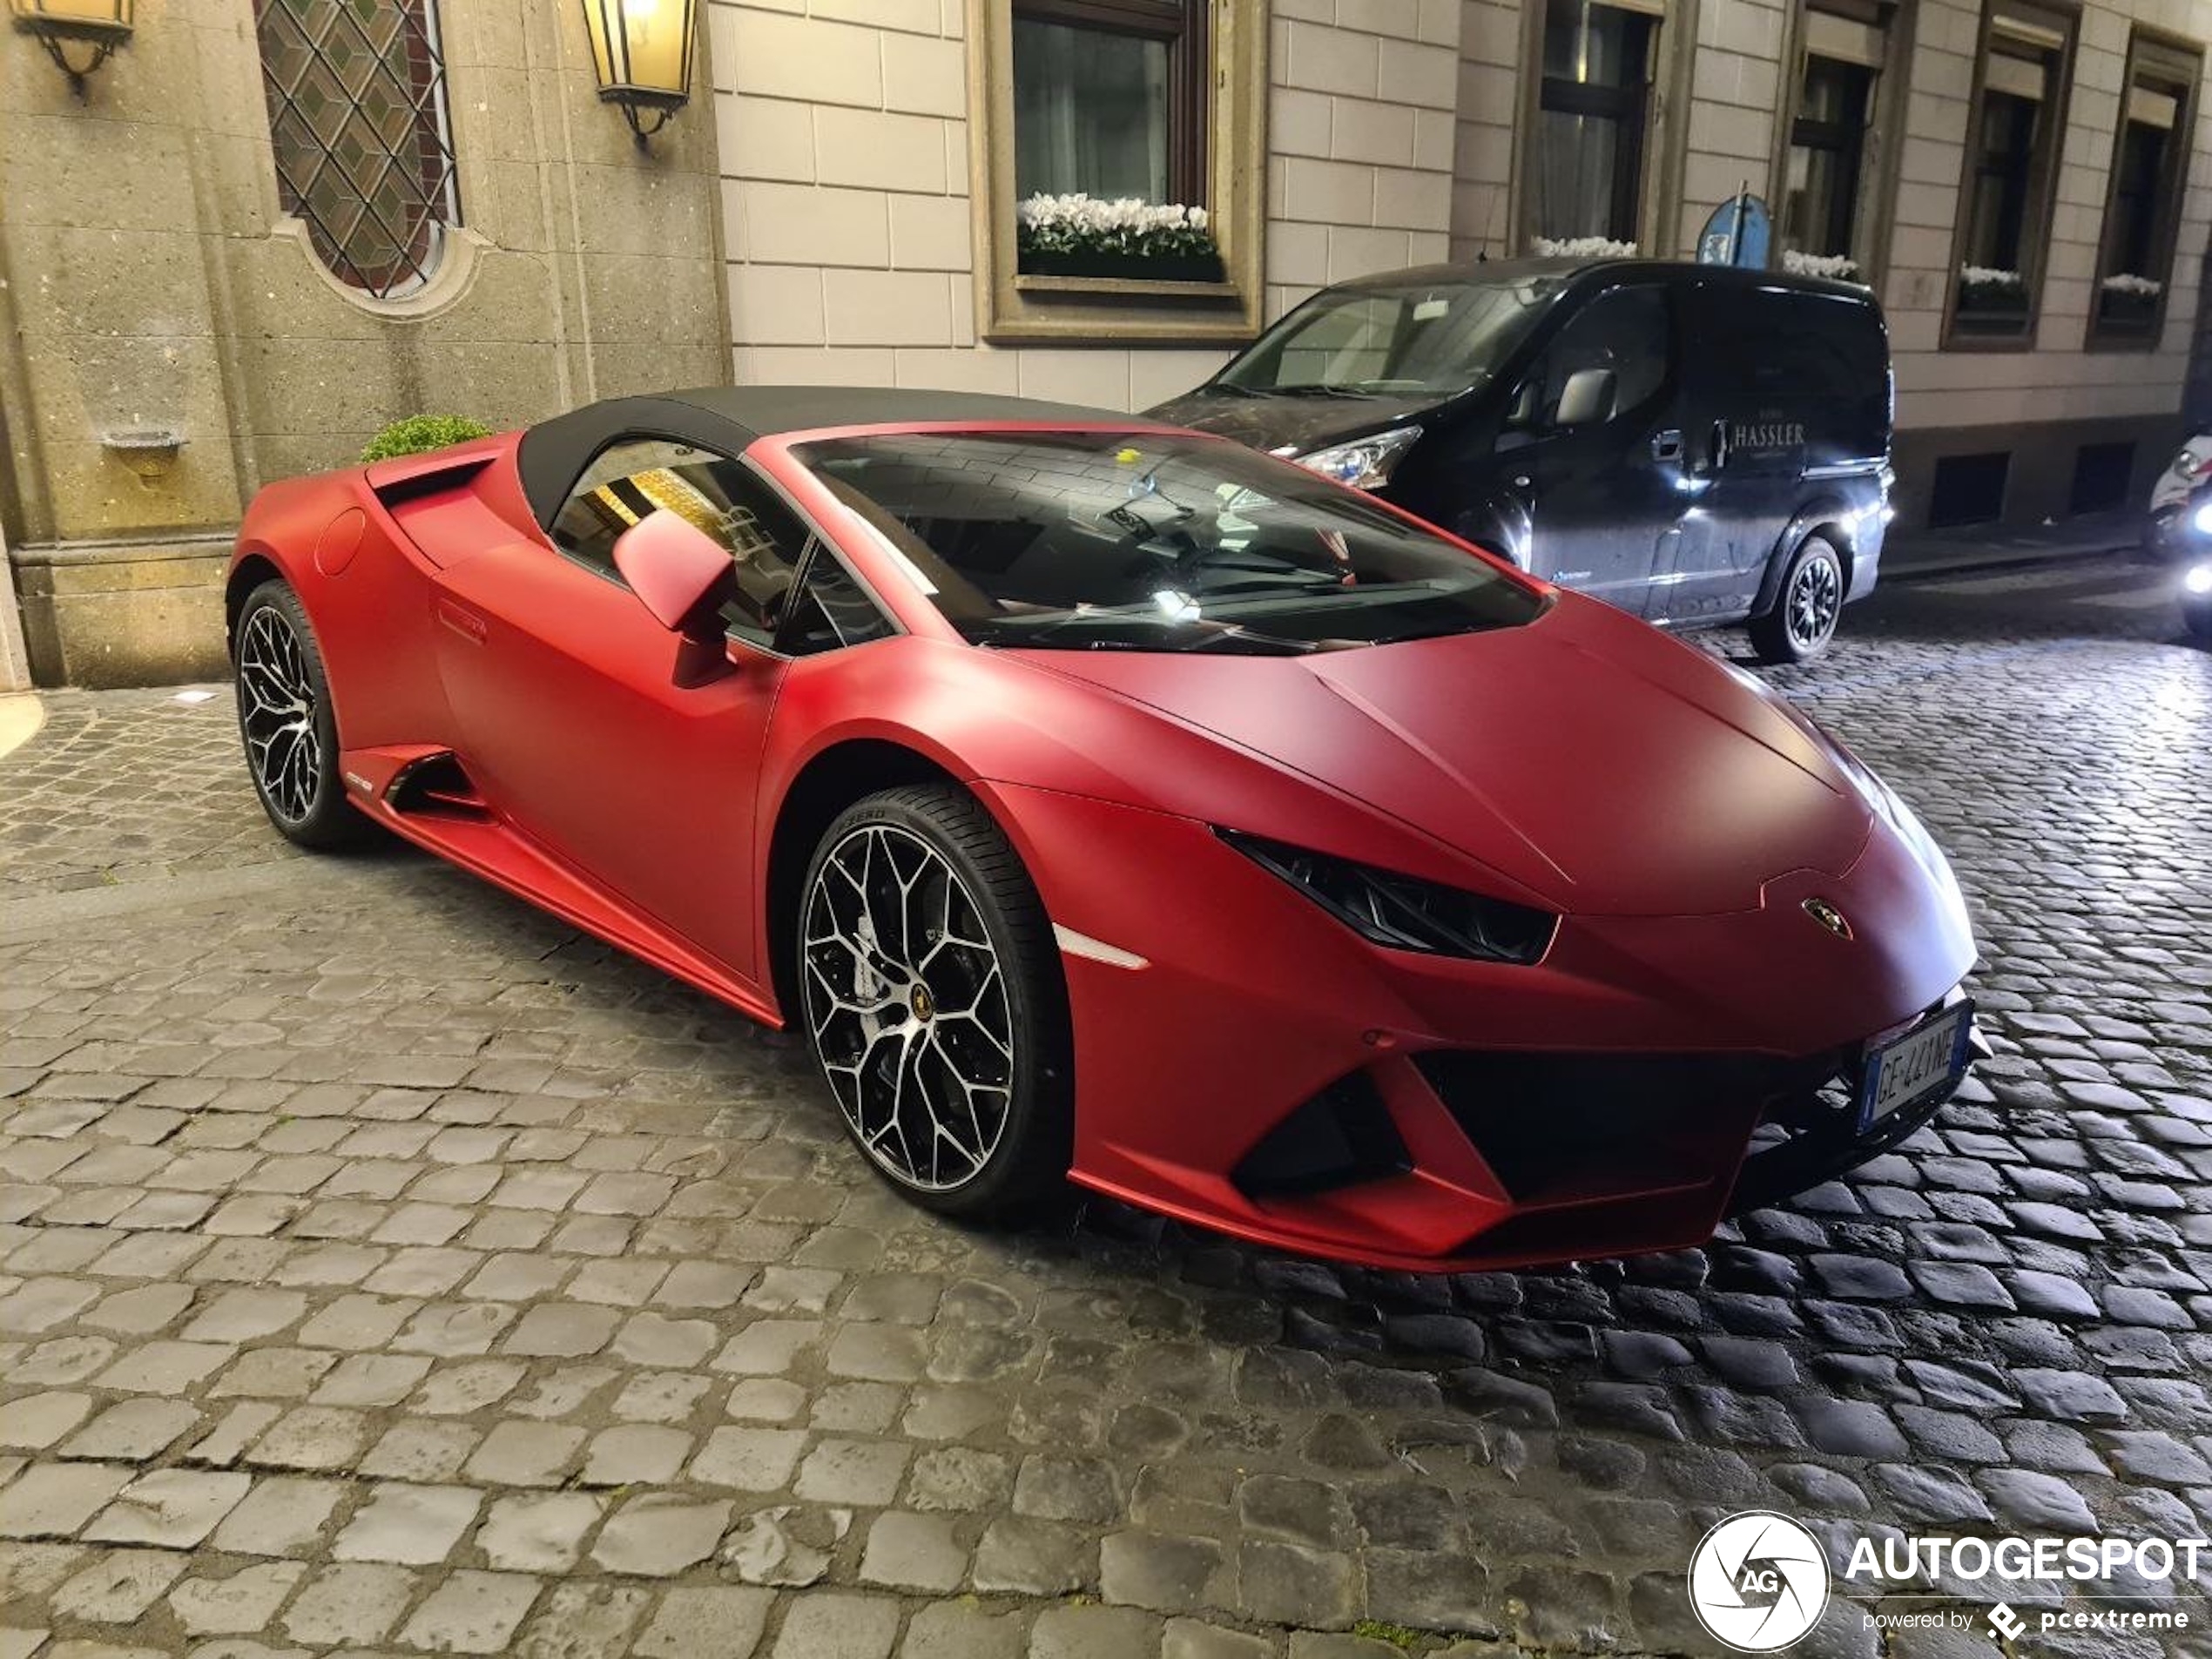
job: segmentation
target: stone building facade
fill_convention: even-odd
[[[428,408],[519,423],[594,395],[725,379],[981,388],[1138,409],[1191,385],[1316,287],[1369,271],[1597,237],[1668,258],[1693,255],[1709,214],[1745,188],[1774,206],[1776,254],[1871,284],[1888,309],[1897,375],[1898,504],[1905,523],[2029,523],[2137,502],[2182,429],[2212,200],[2204,76],[2212,0],[698,0],[693,100],[644,151],[597,100],[580,0],[377,0],[366,9],[433,17],[440,32],[455,221],[439,231],[437,269],[395,299],[368,297],[320,255],[271,136],[298,113],[264,96],[271,12],[312,14],[333,0],[138,0],[137,32],[78,101],[28,40],[0,41],[0,322],[21,345],[0,367],[1,505],[33,672],[47,684],[208,672],[219,661],[212,579],[242,504],[262,479],[346,461],[382,421]],[[1207,206],[1223,258],[1217,279],[1157,281],[1039,276],[1015,253],[1014,203],[1023,192],[1130,180],[1136,191]]]
[[[1262,312],[1271,319],[1323,283],[1390,266],[1530,252],[1541,239],[1601,233],[1662,257],[1693,256],[1707,215],[1744,187],[1776,206],[1776,248],[1796,239],[1877,288],[1890,317],[1898,395],[1898,504],[1905,523],[2030,523],[2138,502],[2180,434],[2212,199],[2212,136],[2202,92],[2212,7],[2203,0],[2094,0],[2082,6],[1939,0],[1271,0],[1267,44]],[[1194,381],[1224,354],[1178,340],[1131,342],[1149,301],[1100,322],[1088,340],[995,338],[981,263],[1012,221],[970,118],[990,53],[977,33],[1065,10],[1046,0],[711,0],[737,376],[976,386],[1137,408]],[[1599,221],[1546,174],[1546,159],[1607,117],[1577,115],[1575,74],[1602,83],[1606,48],[1633,37],[1633,58],[1618,74],[1640,155],[1597,194]],[[1959,273],[1966,267],[2019,274],[1986,315]],[[2113,275],[2156,285],[2149,300],[2105,287]],[[1820,188],[1847,150],[1850,179]],[[2112,204],[2142,203],[2125,225]]]
[[[528,421],[593,395],[722,378],[726,363],[711,124],[678,120],[641,152],[618,115],[598,105],[582,10],[573,0],[453,0],[430,10],[439,63],[425,57],[420,37],[360,36],[334,0],[286,0],[293,32],[265,41],[253,0],[138,0],[133,37],[88,79],[83,101],[28,35],[0,35],[0,508],[32,674],[41,685],[140,683],[221,672],[220,570],[244,504],[265,480],[350,462],[378,428],[405,415],[451,412],[497,426]],[[316,177],[312,121],[348,84],[363,92],[371,118],[336,134],[353,153],[408,141],[406,104],[418,99],[452,164],[448,178],[411,152],[385,214],[426,193],[443,215],[416,250],[428,271],[346,267],[347,223]],[[289,109],[291,184],[280,182],[273,111]],[[281,52],[282,99],[273,105],[263,60]],[[301,208],[333,218],[324,248]],[[318,31],[323,61],[310,62],[304,31]]]

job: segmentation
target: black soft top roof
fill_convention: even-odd
[[[761,436],[868,423],[973,422],[977,425],[1023,421],[1086,425],[1144,424],[1144,418],[1097,408],[1002,395],[917,389],[745,386],[707,388],[601,401],[528,428],[518,447],[518,466],[525,494],[539,523],[549,524],[573,483],[594,455],[611,442],[628,437],[664,436],[734,455]]]

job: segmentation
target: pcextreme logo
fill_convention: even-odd
[[[1830,1583],[1826,1560],[1819,1541],[1798,1521],[1772,1512],[1750,1511],[1727,1517],[1705,1534],[1692,1554],[1687,1581],[1692,1608],[1709,1634],[1730,1649],[1747,1653],[1770,1653],[1794,1644],[1811,1630],[1827,1605]]]

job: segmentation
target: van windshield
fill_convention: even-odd
[[[1379,396],[1456,394],[1487,376],[1520,344],[1563,285],[1561,277],[1545,276],[1486,282],[1463,280],[1325,290],[1289,314],[1218,375],[1211,387],[1255,395]]]

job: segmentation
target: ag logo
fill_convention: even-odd
[[[1829,1572],[1820,1542],[1799,1522],[1772,1512],[1751,1511],[1731,1516],[1714,1527],[1700,1541],[1692,1556],[1687,1581],[1692,1607],[1707,1632],[1726,1646],[1743,1652],[1767,1653],[1788,1647],[1808,1634],[1824,1612],[1829,1595]]]

